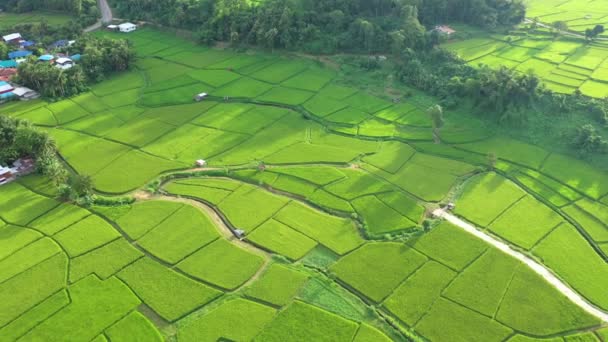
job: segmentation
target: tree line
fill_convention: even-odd
[[[426,27],[453,21],[463,21],[485,27],[494,27],[498,25],[512,25],[521,21],[525,15],[525,8],[520,0],[375,0],[266,0],[257,2],[246,0],[112,0],[112,6],[119,17],[131,18],[194,31],[202,42],[227,41],[237,44],[248,44],[276,48],[296,49],[316,53],[330,53],[338,51],[352,51],[374,53],[387,52],[399,47],[417,48],[425,43]]]

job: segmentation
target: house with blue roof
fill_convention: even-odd
[[[45,62],[52,62],[54,60],[54,56],[52,55],[47,54],[40,56],[38,59],[38,61]]]
[[[32,51],[24,50],[16,50],[18,51],[13,51],[8,53],[8,55],[9,59],[13,59],[24,58],[28,56],[32,55]]]
[[[17,68],[18,64],[15,60],[0,60],[0,68]]]

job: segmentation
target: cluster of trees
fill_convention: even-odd
[[[0,147],[0,164],[5,165],[9,165],[19,158],[26,156],[30,156],[34,158],[39,172],[49,177],[56,185],[63,184],[67,179],[67,172],[58,158],[55,141],[45,132],[39,130],[32,126],[28,121],[16,118],[0,115]]]
[[[52,98],[65,97],[77,94],[86,90],[89,83],[95,83],[101,81],[110,73],[127,70],[134,58],[134,54],[126,41],[86,36],[81,38],[77,43],[66,49],[68,54],[81,53],[82,57],[80,63],[67,70],[59,69],[48,63],[39,63],[35,56],[29,58],[27,62],[20,64],[15,82],[37,90],[45,97]]]
[[[38,10],[45,10],[66,12],[80,17],[92,17],[96,18],[99,16],[99,12],[96,0],[0,0],[0,8],[7,11],[22,13]]]
[[[385,52],[406,48],[415,48],[427,44],[424,24],[430,27],[436,24],[460,20],[486,27],[514,24],[522,20],[525,14],[525,9],[519,0],[460,0],[456,1],[438,0],[270,0],[259,1],[239,0],[169,0],[165,1],[151,0],[114,0],[112,4],[119,16],[154,22],[164,25],[195,31],[202,42],[229,41],[235,44],[253,44],[273,48],[302,49],[312,52],[329,53],[338,51]]]

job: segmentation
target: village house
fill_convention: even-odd
[[[9,59],[14,60],[21,59],[19,58],[24,58],[28,56],[32,55],[32,51],[26,50],[18,50],[16,51],[12,51],[8,53],[8,55]]]
[[[18,97],[22,101],[27,101],[39,98],[40,97],[39,93],[29,88],[25,87],[18,86],[13,90],[13,94]]]
[[[23,41],[22,37],[20,33],[11,33],[13,34],[6,35],[2,37],[5,43],[6,42],[8,44],[18,44],[22,41]]]
[[[74,63],[70,58],[64,57],[59,57],[55,62],[55,66],[60,69],[65,70],[69,69],[73,67]]]
[[[135,24],[128,22],[126,23],[125,23],[118,25],[118,28],[120,32],[126,33],[134,31],[138,28],[137,27]]]
[[[0,81],[8,82],[13,76],[17,74],[17,69],[15,68],[0,68]]]
[[[456,30],[455,30],[448,26],[444,25],[437,25],[439,26],[435,26],[434,30],[439,33],[446,35],[449,37],[456,33]]]
[[[39,62],[43,62],[53,64],[55,59],[53,55],[46,54],[41,56],[38,59]]]
[[[3,185],[12,181],[16,179],[16,177],[12,172],[11,168],[5,167],[0,165],[0,185]]]

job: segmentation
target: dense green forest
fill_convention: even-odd
[[[173,0],[162,1],[154,0],[113,0],[112,5],[118,16],[154,22],[169,26],[196,31],[203,42],[226,41],[292,49],[296,48],[314,52],[330,53],[340,51],[386,52],[398,48],[425,45],[426,27],[450,21],[464,21],[485,27],[495,27],[499,25],[511,25],[519,22],[525,17],[525,7],[520,1],[492,0],[460,0],[456,1],[440,0],[333,0],[266,0],[258,2],[243,0],[205,0],[195,1]]]
[[[45,10],[66,12],[79,15],[80,14],[97,14],[97,4],[95,0],[0,0],[0,8],[8,11],[19,12],[28,12],[36,10]]]

